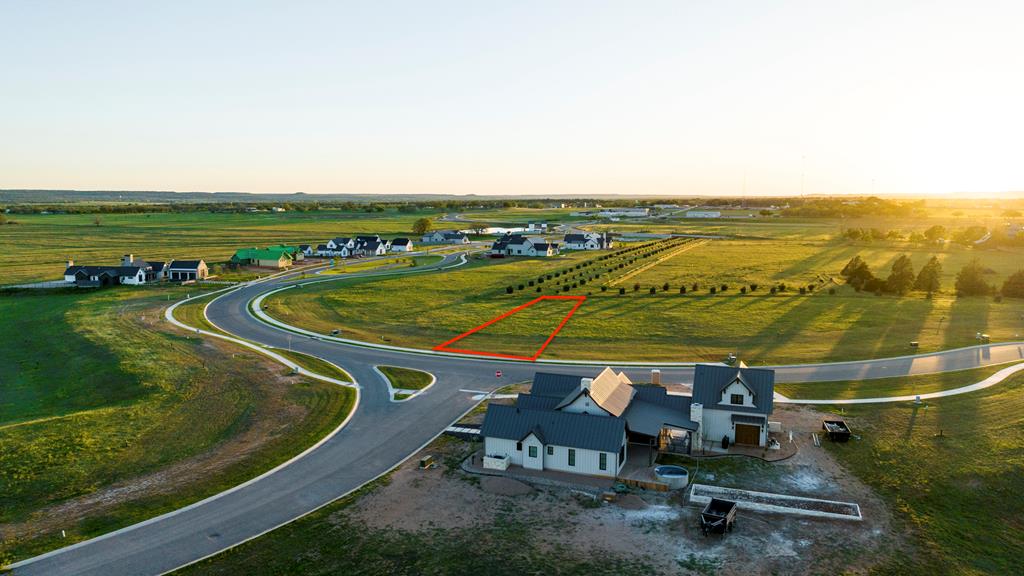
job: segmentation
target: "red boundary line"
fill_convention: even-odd
[[[551,295],[544,295],[537,298],[504,313],[433,348],[432,350],[519,360],[536,361],[585,300],[587,296]],[[452,348],[448,346],[454,343],[543,300],[575,300],[576,304],[562,319],[558,325],[541,346],[532,356],[513,355],[465,349]]]

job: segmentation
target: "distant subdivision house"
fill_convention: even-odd
[[[557,243],[549,243],[545,239],[514,234],[507,234],[497,239],[492,245],[490,252],[491,256],[522,256],[545,257],[557,255],[561,252]]]
[[[390,250],[393,252],[409,252],[413,250],[413,244],[410,239],[402,237],[391,239],[391,243]]]
[[[553,470],[598,476],[616,477],[627,460],[631,444],[654,448],[660,451],[688,452],[705,447],[712,450],[723,441],[765,447],[767,440],[767,417],[771,414],[774,377],[773,370],[700,364],[695,369],[694,396],[669,393],[659,385],[635,385],[624,375],[607,368],[595,377],[545,373],[536,373],[529,393],[520,393],[514,406],[494,404],[488,406],[481,432],[484,442],[485,466],[500,467],[511,465],[536,470]]]
[[[590,232],[576,234],[565,234],[563,242],[564,248],[568,250],[598,250],[612,248],[612,243],[606,233],[602,234]]]
[[[209,274],[208,268],[206,264],[202,259],[197,260],[173,260],[167,267],[168,278],[172,281],[193,281],[206,279]]]
[[[287,251],[266,249],[249,248],[237,250],[230,260],[231,264],[241,266],[252,266],[275,269],[284,269],[289,268],[292,264],[292,258]]]
[[[423,235],[421,241],[425,244],[466,244],[470,243],[469,237],[462,232],[449,230],[438,230]]]
[[[80,287],[99,287],[123,284],[128,285],[140,285],[161,280],[164,276],[164,266],[162,262],[151,263],[144,260],[135,258],[133,254],[128,254],[123,257],[120,266],[87,266],[75,265],[74,260],[68,260],[64,275],[65,282]]]

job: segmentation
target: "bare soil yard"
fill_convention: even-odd
[[[813,519],[741,511],[735,531],[725,537],[703,537],[697,519],[700,508],[686,504],[680,494],[670,496],[649,492],[636,492],[607,505],[565,490],[532,487],[511,479],[484,477],[480,478],[441,469],[421,471],[416,468],[416,457],[393,473],[389,484],[360,499],[346,513],[346,523],[366,524],[367,528],[415,533],[461,527],[485,528],[505,522],[522,522],[535,531],[533,545],[544,548],[566,549],[638,558],[660,573],[758,574],[843,572],[863,573],[897,541],[891,533],[888,511],[869,488],[850,475],[823,449],[812,446],[809,432],[819,426],[821,414],[809,409],[785,407],[775,413],[794,433],[801,450],[788,461],[764,466],[747,466],[747,459],[722,465],[710,460],[705,468],[721,471],[702,475],[702,482],[797,495],[839,499],[860,503],[866,520],[859,522]],[[448,467],[469,447],[451,439],[441,439],[423,452],[443,457]]]

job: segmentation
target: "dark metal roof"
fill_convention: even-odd
[[[770,369],[728,366],[723,364],[696,364],[695,369],[693,391],[693,402],[697,402],[708,408],[723,409],[736,412],[749,412],[767,415],[773,413],[774,371]],[[754,407],[728,405],[727,407],[719,407],[722,391],[739,378],[754,394]]]
[[[554,410],[561,400],[557,397],[553,396],[546,396],[524,393],[520,393],[517,398],[517,407],[525,410],[529,409],[536,410]]]
[[[581,242],[579,243],[585,242],[588,240],[587,236],[583,234],[566,234],[564,237],[564,242],[568,243],[573,242]]]
[[[411,242],[408,238],[400,237],[399,238],[395,238],[391,241],[392,245],[397,244],[407,244]]]
[[[524,410],[509,405],[489,404],[481,430],[481,435],[485,437],[500,438],[518,441],[538,429],[546,444],[575,448],[612,452],[617,452],[622,444],[626,420],[619,418],[570,413],[558,411]]]
[[[658,436],[663,426],[669,426],[694,431],[698,429],[698,425],[689,418],[688,408],[685,412],[665,405],[634,399],[622,417],[626,420],[631,431],[650,436]]]
[[[182,270],[197,270],[202,260],[173,260],[168,267],[169,269]]]
[[[573,391],[579,389],[582,380],[585,376],[560,374],[537,372],[534,377],[530,392],[534,395],[554,397],[560,401]]]

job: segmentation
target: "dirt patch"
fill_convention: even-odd
[[[889,511],[868,488],[843,470],[823,448],[814,448],[809,433],[820,428],[821,414],[804,407],[779,407],[772,419],[782,421],[786,430],[792,429],[800,450],[791,459],[758,467],[759,474],[720,474],[722,485],[779,493],[856,502],[861,506],[864,521],[834,520],[740,511],[734,533],[704,537],[699,528],[699,505],[689,505],[679,493],[633,492],[610,504],[580,496],[568,490],[539,487],[530,493],[505,496],[483,488],[489,478],[467,476],[459,471],[418,471],[413,464],[402,466],[392,474],[390,483],[360,499],[344,513],[372,528],[412,531],[472,526],[487,527],[510,516],[529,525],[536,534],[535,547],[567,547],[583,554],[592,551],[646,559],[659,571],[666,574],[734,574],[865,573],[876,562],[884,558],[901,540],[891,533]],[[433,454],[466,452],[466,444],[445,440],[426,449]]]
[[[647,508],[648,504],[639,496],[635,494],[625,494],[618,498],[614,503],[620,508],[627,510],[642,510]]]
[[[528,494],[535,490],[529,485],[513,479],[498,477],[482,477],[480,480],[480,486],[486,493],[507,496],[520,496]]]

